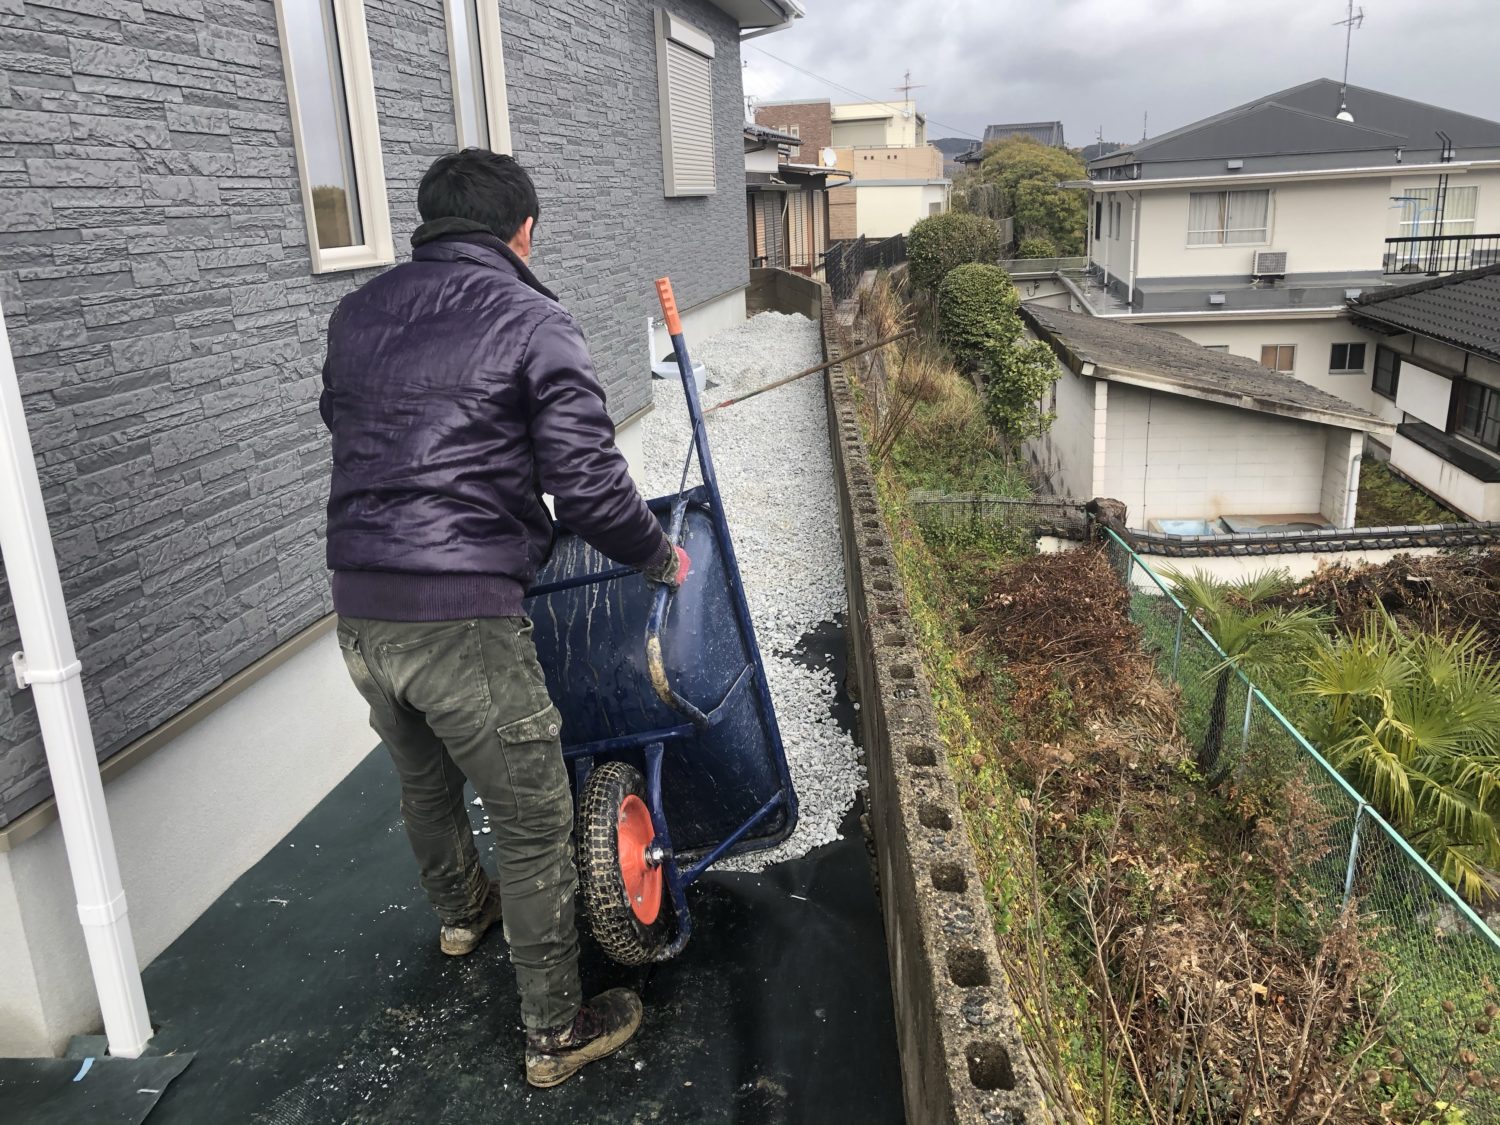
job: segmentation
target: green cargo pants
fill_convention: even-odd
[[[574,901],[577,879],[572,852],[572,804],[560,740],[560,715],[549,698],[527,618],[493,618],[421,624],[341,617],[336,632],[352,680],[370,706],[370,722],[391,755],[401,780],[401,811],[425,891],[444,925],[462,924],[478,915],[490,882],[477,853],[463,797],[466,777],[489,813],[502,898],[503,925],[517,979],[523,1023],[532,1031],[570,1025],[581,1003]]]

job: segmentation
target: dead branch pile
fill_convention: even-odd
[[[1452,635],[1477,626],[1491,655],[1500,657],[1500,550],[1457,552],[1423,557],[1401,554],[1386,564],[1357,566],[1348,564],[1326,564],[1286,598],[1290,604],[1326,607],[1341,630],[1351,631],[1361,626],[1370,612],[1380,606],[1406,627]]]
[[[1140,650],[1138,627],[1129,619],[1129,596],[1101,550],[1091,549],[1031,557],[1003,570],[995,579],[983,604],[977,632],[988,649],[1005,661],[1007,675],[1015,682],[1011,705],[1019,717],[1032,716],[1059,687],[1070,693],[1072,714],[1082,717],[1104,707],[1118,708],[1139,700],[1154,682],[1151,662]]]

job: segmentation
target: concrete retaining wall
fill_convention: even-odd
[[[783,269],[766,267],[750,269],[751,278],[746,298],[746,313],[751,316],[764,311],[776,311],[784,313],[799,313],[817,322],[823,315],[823,286],[810,278]]]
[[[1032,1069],[1021,1043],[977,864],[946,757],[900,579],[894,565],[845,365],[835,364],[826,381],[830,429],[838,477],[850,620],[849,631],[868,773],[869,819],[876,846],[908,1121],[914,1123],[982,1122],[1035,1125],[1048,1119]],[[833,305],[825,287],[821,299],[826,359],[840,354]]]

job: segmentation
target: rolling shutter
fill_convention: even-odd
[[[715,154],[712,107],[712,61],[715,49],[711,38],[666,13],[658,10],[658,64],[661,105],[665,192],[666,196],[702,196],[715,192]]]

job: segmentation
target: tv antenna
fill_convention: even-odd
[[[910,101],[910,91],[919,88],[925,88],[924,84],[914,84],[910,83],[911,73],[909,69],[905,71],[903,84],[897,86],[895,89],[902,93],[905,101]]]
[[[1354,0],[1348,0],[1347,15],[1344,20],[1336,21],[1332,26],[1344,26],[1346,30],[1346,43],[1344,57],[1343,75],[1340,91],[1340,105],[1335,119],[1348,123],[1354,123],[1354,117],[1347,105],[1347,94],[1349,61],[1352,43],[1352,32],[1361,26],[1365,17],[1362,7],[1356,9]]]

